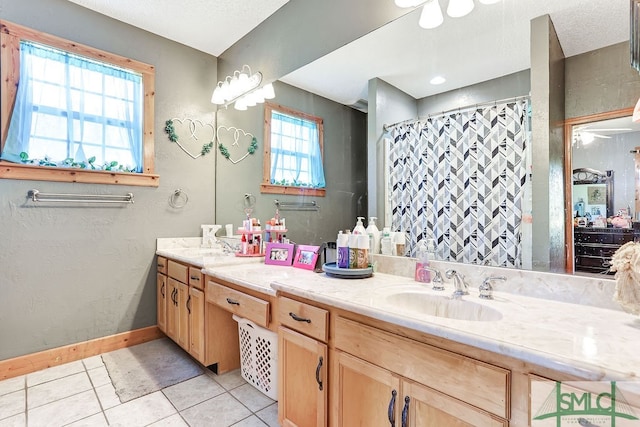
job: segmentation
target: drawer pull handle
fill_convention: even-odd
[[[227,303],[233,305],[238,305],[239,307],[240,303],[239,302],[230,298],[226,298]]]
[[[310,319],[301,317],[292,312],[289,313],[289,314],[295,321],[302,322],[311,323],[311,321]]]
[[[397,394],[397,391],[394,389],[391,394],[392,394],[391,401],[390,399],[388,410],[388,418],[391,427],[395,427],[395,402]]]
[[[189,314],[191,314],[191,295],[189,295],[189,296],[186,303],[186,307],[188,311]]]
[[[319,359],[319,361],[316,370],[316,380],[318,384],[320,392],[321,391],[323,390],[323,385],[322,381],[320,377],[320,372],[323,365],[323,359],[322,355]]]
[[[163,300],[165,297],[165,284],[163,281],[161,288],[161,293]]]
[[[159,268],[164,268],[165,266],[164,264],[160,263],[158,263],[157,266]]]
[[[409,406],[410,401],[410,397],[409,396],[405,396],[405,404],[402,413],[402,427],[407,427],[407,421]]]
[[[199,281],[200,279],[199,277],[195,276],[190,276],[190,279],[195,281]]]

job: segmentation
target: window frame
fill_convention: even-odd
[[[299,186],[292,186],[272,184],[271,181],[271,125],[272,111],[276,111],[288,115],[306,120],[315,122],[318,128],[318,139],[324,169],[324,149],[323,138],[324,140],[323,118],[302,112],[274,103],[266,102],[264,109],[265,115],[264,138],[263,173],[263,179],[261,185],[261,193],[295,195],[306,195],[324,197],[326,193],[326,188],[314,188]]]
[[[0,151],[4,148],[12,113],[15,103],[20,75],[20,41],[25,40],[50,46],[95,60],[130,70],[142,74],[143,96],[143,137],[142,141],[143,165],[143,172],[139,173],[40,166],[14,163],[0,160],[0,179],[10,179],[128,185],[158,187],[160,176],[154,173],[154,141],[153,137],[154,117],[155,67],[148,64],[67,40],[56,36],[38,31],[0,19]]]

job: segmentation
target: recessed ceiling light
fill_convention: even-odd
[[[434,85],[438,85],[442,84],[446,82],[446,80],[444,77],[440,76],[436,76],[430,80],[430,84]]]

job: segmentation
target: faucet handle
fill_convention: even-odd
[[[468,289],[469,287],[467,283],[463,274],[457,272],[456,270],[450,269],[445,272],[445,276],[449,279],[453,279],[455,290],[453,296],[457,298],[458,297],[469,294]]]
[[[444,290],[444,282],[441,274],[439,270],[436,269],[431,267],[426,266],[425,265],[424,270],[434,273],[434,277],[431,279],[432,285],[433,283],[432,290],[440,291]]]
[[[485,278],[482,283],[479,287],[479,297],[483,299],[494,299],[492,294],[493,290],[492,281],[497,280],[505,281],[508,279],[504,276],[490,276]]]

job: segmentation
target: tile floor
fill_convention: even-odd
[[[165,427],[181,426],[234,427],[277,427],[277,404],[245,381],[238,370],[218,376],[207,370],[204,374],[125,403],[120,402],[100,355],[0,382],[0,427],[82,426],[87,427],[110,425],[128,427],[144,426]]]

